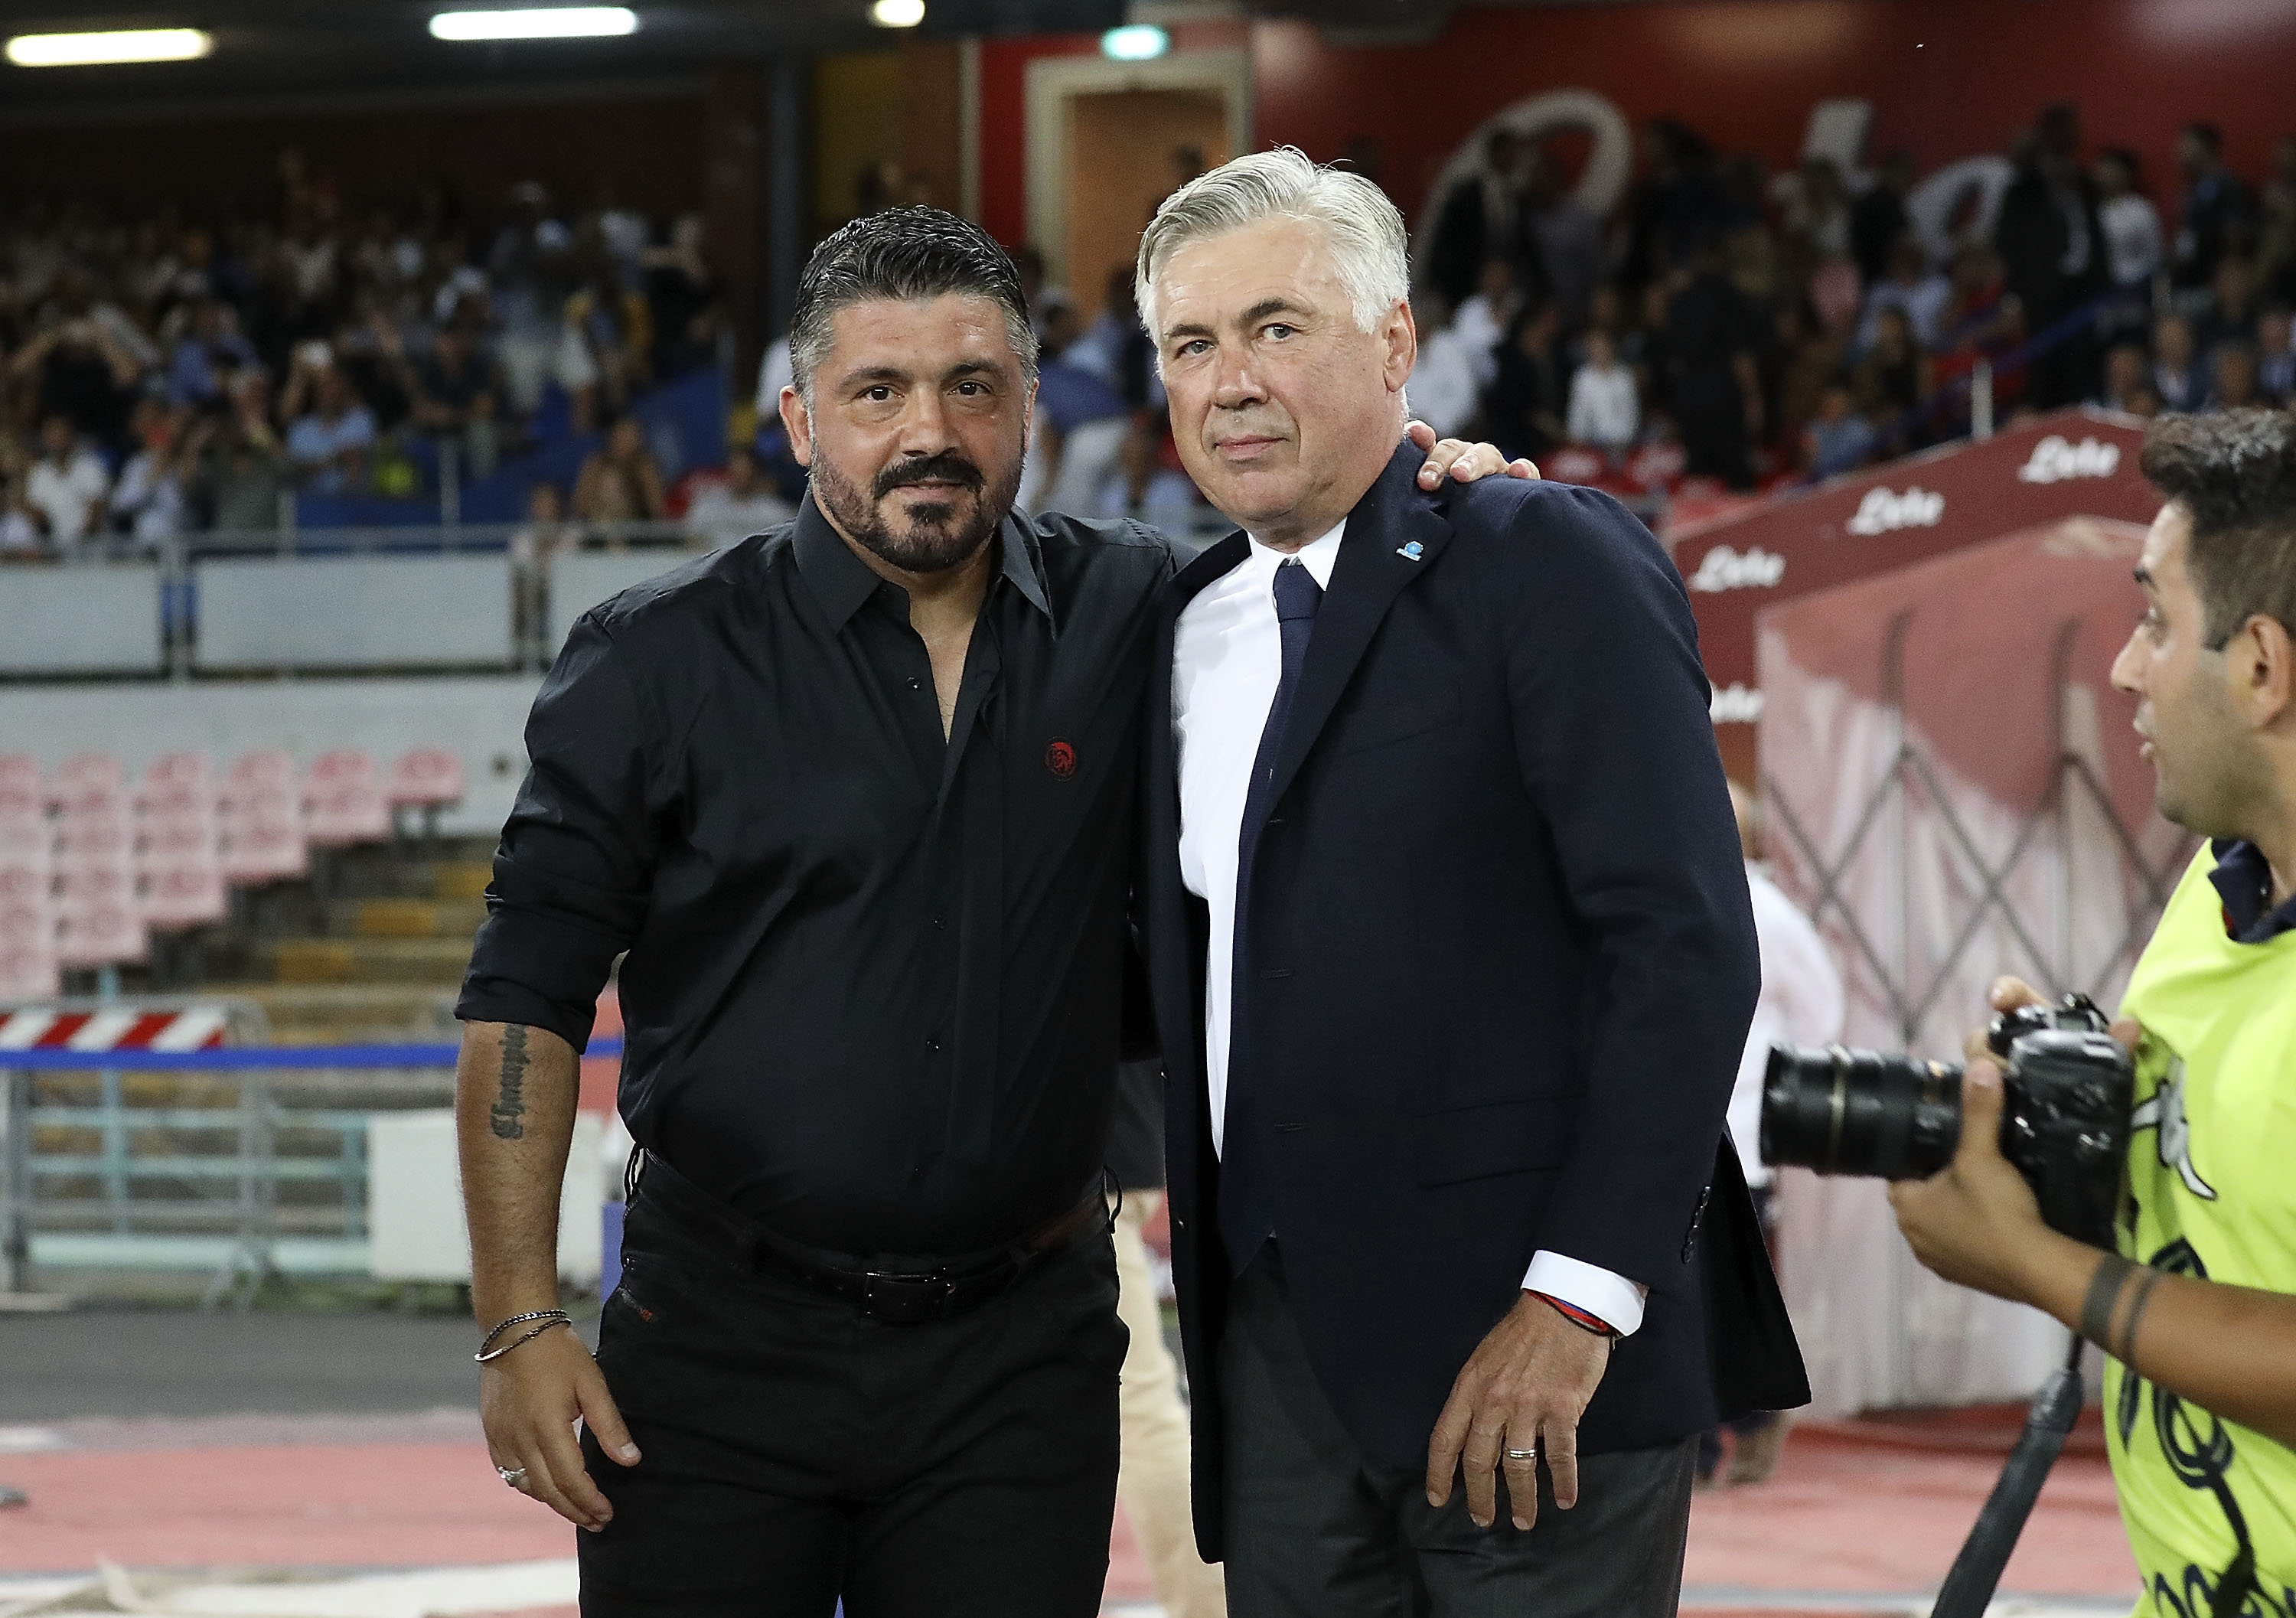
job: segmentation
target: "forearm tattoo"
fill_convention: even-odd
[[[2136,1267],[2118,1254],[2108,1253],[2101,1256],[2086,1294],[2080,1318],[2079,1335],[2108,1352],[2112,1351],[2112,1320],[2123,1284]]]
[[[520,1025],[507,1025],[503,1032],[499,1094],[490,1111],[491,1131],[499,1138],[521,1139],[524,1133],[522,1122],[525,1108],[521,1088],[528,1065],[527,1029]]]

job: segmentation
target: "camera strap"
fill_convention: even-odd
[[[2086,1346],[2082,1337],[2074,1335],[2063,1367],[2051,1375],[2031,1402],[2024,1428],[1940,1589],[1931,1618],[1982,1618],[2042,1487],[2078,1419],[2084,1398],[2079,1363]]]

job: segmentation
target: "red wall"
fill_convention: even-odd
[[[2048,101],[2071,98],[2082,109],[2090,142],[2132,144],[2144,157],[2155,201],[2172,204],[2177,190],[2172,155],[2176,129],[2185,119],[2208,118],[2226,129],[2231,163],[2252,177],[2260,175],[2273,136],[2296,127],[2288,73],[2296,62],[2296,6],[2288,0],[1680,0],[1668,4],[1463,9],[1428,45],[1333,45],[1305,22],[1252,25],[1259,142],[1296,144],[1321,160],[1337,158],[1359,136],[1380,144],[1385,184],[1409,215],[1420,207],[1439,166],[1483,119],[1512,101],[1545,89],[1586,86],[1607,95],[1631,119],[1672,112],[1726,149],[1754,151],[1775,167],[1796,160],[1810,105],[1827,97],[1861,97],[1874,103],[1873,152],[1904,146],[1923,171],[1963,156],[1998,149]],[[1025,233],[1023,79],[1031,55],[1093,50],[1089,37],[991,43],[983,51],[983,222],[1005,241]],[[1178,48],[1233,42],[1232,29],[1179,30]]]

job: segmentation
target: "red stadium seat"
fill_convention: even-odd
[[[308,871],[308,845],[299,806],[290,793],[254,793],[227,800],[221,823],[221,862],[226,880],[234,884],[253,885],[302,876]]]
[[[388,782],[388,800],[393,808],[409,807],[430,809],[460,802],[466,790],[465,775],[460,757],[447,750],[431,746],[411,750],[392,765]]]

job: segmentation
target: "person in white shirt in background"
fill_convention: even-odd
[[[111,480],[100,456],[80,440],[69,419],[57,415],[44,421],[40,431],[41,454],[27,475],[24,503],[44,527],[48,546],[59,552],[68,552],[102,528]]]
[[[1494,256],[1484,260],[1476,292],[1460,303],[1449,326],[1464,342],[1472,360],[1477,387],[1487,388],[1496,375],[1497,365],[1496,350],[1521,308],[1522,299],[1513,263],[1505,258]]]
[[[701,482],[693,493],[686,513],[685,524],[711,549],[723,548],[793,519],[797,511],[767,480],[752,449],[738,445],[729,451],[725,475]]]
[[[1608,332],[1591,330],[1585,337],[1585,357],[1571,379],[1566,425],[1569,437],[1574,441],[1614,453],[1621,453],[1634,443],[1640,426],[1639,399],[1634,371],[1620,360],[1614,341]]]
[[[2108,268],[2117,287],[2144,291],[2163,263],[2165,249],[2159,215],[2152,203],[2137,189],[2138,171],[2136,156],[2124,147],[2106,149],[2095,160],[2092,173],[2098,197],[2098,222],[2106,241]]]
[[[1846,1014],[1845,988],[1830,953],[1813,924],[1768,876],[1763,861],[1761,813],[1757,800],[1734,779],[1728,787],[1744,856],[1761,965],[1761,988],[1727,1112],[1728,1127],[1766,1229],[1774,1228],[1775,1171],[1759,1157],[1759,1117],[1767,1059],[1772,1046],[1821,1047],[1839,1040]],[[1736,1441],[1727,1481],[1733,1486],[1763,1482],[1775,1470],[1789,1424],[1785,1415],[1768,1411],[1731,1425]],[[1719,1429],[1702,1441],[1698,1468],[1702,1487],[1715,1482],[1723,1449]]]
[[[1414,314],[1423,314],[1418,362],[1412,374],[1409,394],[1411,409],[1442,436],[1452,436],[1472,423],[1478,410],[1483,380],[1479,369],[1491,359],[1487,345],[1478,349],[1437,292],[1424,291],[1414,298]]]

